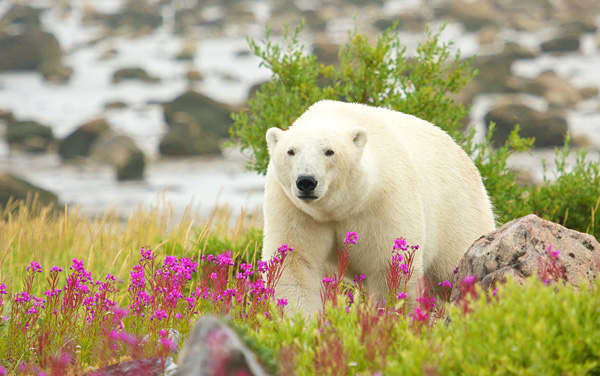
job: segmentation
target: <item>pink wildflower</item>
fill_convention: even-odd
[[[346,235],[344,243],[348,245],[352,244],[356,245],[358,241],[359,238],[357,233],[355,232],[348,232]]]
[[[396,250],[400,250],[405,251],[409,248],[408,247],[406,240],[403,238],[397,238],[396,240],[395,238],[393,249]]]

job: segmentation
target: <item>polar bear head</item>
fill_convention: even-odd
[[[273,174],[287,196],[297,207],[319,220],[329,220],[340,214],[337,210],[348,208],[348,200],[355,198],[357,188],[363,185],[364,176],[362,176],[361,161],[367,140],[367,131],[359,126],[339,126],[340,118],[320,119],[315,123],[313,118],[310,123],[298,123],[300,119],[288,130],[284,131],[278,128],[270,128],[266,134],[271,170],[268,174]]]

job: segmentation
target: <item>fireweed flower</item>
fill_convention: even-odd
[[[471,276],[468,276],[463,279],[463,283],[466,285],[471,285],[473,284],[475,280],[475,276],[473,275],[469,275]]]
[[[457,274],[459,269],[458,265],[453,271],[453,274]]]
[[[328,277],[324,277],[322,281],[323,283],[323,284],[327,285],[336,281],[334,280],[336,279]]]
[[[447,280],[442,281],[444,282],[438,282],[438,286],[450,288],[449,289],[453,288],[452,287],[452,283]]]
[[[282,244],[278,249],[278,250],[283,258],[286,254],[293,251],[293,248],[288,246],[287,244]]]
[[[281,298],[277,300],[277,306],[283,307],[288,305],[288,300],[284,298]]]
[[[365,275],[363,274],[359,274],[361,275],[355,275],[354,278],[354,282],[357,284],[365,280]]]
[[[395,238],[393,249],[396,250],[400,250],[404,251],[408,250],[408,245],[405,239],[403,238],[397,238],[396,240]]]
[[[406,292],[402,291],[400,291],[397,296],[398,301],[399,300],[403,300],[408,298],[408,294]]]
[[[344,243],[348,245],[352,244],[356,245],[358,241],[359,238],[357,233],[355,232],[348,232],[346,235]]]
[[[549,245],[547,249],[547,251],[553,258],[558,259],[559,259],[560,250],[555,250],[552,245]]]
[[[428,317],[428,315],[422,310],[418,307],[417,307],[411,315],[413,322],[423,322],[427,321]]]
[[[64,271],[63,270],[63,268],[58,266],[52,266],[52,268],[50,270],[51,274],[52,272],[56,273]]]
[[[30,301],[31,300],[31,296],[25,291],[22,292],[17,294],[15,298],[15,302],[17,303],[21,303],[21,302],[25,303]]]
[[[140,251],[141,257],[140,262],[143,262],[144,260],[148,261],[152,261],[153,257],[152,255],[152,251],[149,249],[145,249],[142,247]]]
[[[29,266],[25,269],[28,271],[40,273],[42,270],[41,264],[38,262],[31,262]]]
[[[150,318],[151,322],[155,317],[159,321],[165,318],[167,318],[167,315],[165,311],[163,310],[158,310],[154,312],[154,313]]]

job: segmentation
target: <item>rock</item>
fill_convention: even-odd
[[[483,27],[477,34],[477,38],[480,45],[490,45],[496,42],[498,38],[498,29],[494,27]]]
[[[325,37],[317,37],[313,44],[313,53],[317,58],[320,63],[327,65],[337,65],[339,62],[338,53],[340,46],[336,43]]]
[[[188,34],[199,26],[221,29],[224,25],[225,17],[220,13],[209,18],[204,16],[205,12],[204,5],[206,4],[198,2],[196,6],[191,8],[179,8],[175,13],[175,21],[174,32],[181,35]]]
[[[102,135],[108,133],[110,130],[110,126],[105,119],[96,119],[83,124],[65,138],[59,143],[58,152],[61,157],[66,160],[78,157],[88,157],[93,143]]]
[[[312,9],[302,10],[302,16],[306,23],[309,29],[316,32],[325,32],[327,27],[327,23],[326,19],[324,19],[320,10]]]
[[[234,2],[229,6],[224,7],[226,11],[225,18],[225,23],[229,25],[243,25],[252,24],[256,22],[256,18],[254,12],[252,8],[252,4],[247,2]]]
[[[124,109],[128,107],[127,103],[126,103],[122,101],[111,101],[104,104],[104,108],[107,110],[115,110]]]
[[[150,75],[143,69],[138,67],[127,67],[119,69],[113,73],[112,79],[112,83],[117,84],[123,81],[128,80],[137,80],[148,83],[156,83],[160,81],[160,79]]]
[[[487,93],[510,92],[514,91],[512,87],[507,87],[507,82],[512,74],[511,68],[514,61],[521,59],[528,59],[536,57],[536,53],[515,43],[509,42],[504,45],[503,51],[498,54],[488,55],[482,55],[478,56],[474,59],[473,68],[478,69],[479,73],[474,80],[477,87],[477,93]]]
[[[62,52],[58,41],[53,34],[37,29],[29,29],[22,33],[14,35],[4,34],[0,33],[0,52],[0,71],[13,70],[36,70],[42,73],[46,79],[57,81],[64,81],[70,77],[72,70],[62,63]]]
[[[39,123],[31,120],[22,121],[16,120],[8,121],[7,120],[5,138],[11,149],[22,150],[30,152],[44,152],[49,151],[50,147],[54,145],[55,139],[51,127]]]
[[[259,90],[262,85],[268,83],[266,82],[270,82],[267,80],[265,81],[260,81],[254,84],[249,88],[247,96],[247,99],[254,97],[255,93]]]
[[[587,86],[589,87],[584,87],[579,89],[579,93],[581,97],[585,100],[593,98],[598,96],[599,92],[599,91],[598,87],[597,87]]]
[[[511,58],[515,60],[520,59],[532,59],[537,57],[538,53],[532,50],[517,43],[513,42],[507,42],[504,46],[502,53],[502,55],[508,58]]]
[[[397,23],[399,30],[406,30],[414,32],[422,32],[425,26],[430,20],[421,12],[417,9],[391,16],[384,16],[375,20],[372,25],[378,30],[383,31],[391,27],[396,23]]]
[[[186,72],[186,79],[190,82],[196,82],[201,81],[204,79],[204,75],[201,72],[194,68],[192,68]]]
[[[185,61],[190,61],[194,60],[197,50],[197,43],[195,39],[186,39],[183,43],[181,50],[175,57],[176,60]]]
[[[219,144],[219,140],[215,135],[207,133],[206,131],[190,122],[183,121],[170,127],[166,134],[162,138],[159,145],[159,151],[161,155],[166,156],[178,157],[196,155],[220,155],[221,151]]]
[[[474,60],[473,67],[479,71],[478,75],[474,79],[478,89],[478,93],[482,93],[505,92],[505,82],[511,74],[511,66],[515,59],[513,57],[500,54],[497,55],[483,55],[477,56]]]
[[[0,109],[0,121],[6,122],[5,123],[14,121],[15,119],[13,114],[12,111],[5,109]]]
[[[572,85],[566,80],[557,75],[554,71],[548,71],[542,73],[533,81],[534,89],[540,93],[549,103],[552,107],[566,107],[575,105],[582,100],[582,98],[577,88]]]
[[[44,9],[32,7],[27,5],[17,4],[13,4],[9,9],[0,19],[0,26],[15,25],[20,25],[28,28],[33,27],[39,27],[41,25],[40,21],[40,17],[44,10]]]
[[[256,376],[268,375],[259,363],[255,355],[244,345],[235,332],[216,318],[211,316],[204,316],[198,319],[181,352],[178,362],[177,376],[241,375]]]
[[[4,208],[10,200],[15,201],[26,201],[32,198],[37,195],[38,202],[42,205],[58,205],[58,198],[54,193],[33,185],[25,180],[11,173],[5,173],[0,173],[0,208]]]
[[[497,105],[485,115],[484,120],[487,127],[492,121],[497,125],[492,139],[494,146],[498,147],[504,144],[513,128],[516,124],[520,124],[520,135],[523,137],[535,137],[535,147],[541,147],[558,146],[563,145],[565,135],[568,130],[567,121],[563,116],[557,114],[540,112],[522,104],[508,104],[504,105]]]
[[[595,16],[588,16],[588,17],[576,20],[572,20],[568,22],[561,25],[560,28],[568,33],[580,34],[585,33],[594,33],[599,29],[596,23]]]
[[[545,23],[543,19],[544,18],[532,17],[530,13],[517,13],[511,18],[510,22],[515,29],[522,31],[535,32],[540,30],[545,27]]]
[[[211,99],[204,95],[192,90],[188,90],[173,100],[163,104],[163,109],[165,120],[170,127],[178,122],[175,117],[177,113],[181,113],[186,114],[185,118],[185,122],[198,127],[204,131],[204,133],[212,135],[218,138],[224,138],[228,137],[228,129],[232,122],[230,115],[231,109],[226,105]]]
[[[90,151],[90,156],[92,160],[111,165],[115,168],[117,180],[121,181],[128,180],[138,180],[143,179],[145,168],[145,158],[143,153],[130,137],[112,132],[107,132],[94,142]]]
[[[160,7],[153,2],[146,0],[127,0],[125,4],[121,10],[115,13],[103,13],[93,10],[89,10],[84,14],[83,19],[84,24],[90,25],[95,25],[99,24],[104,25],[107,29],[112,31],[122,29],[129,31],[133,31],[138,35],[143,35],[151,32],[163,24],[163,20]]]
[[[580,35],[575,33],[569,33],[564,35],[551,39],[541,43],[540,47],[542,51],[547,52],[575,52],[579,50],[580,46]]]
[[[507,223],[495,231],[476,240],[460,261],[453,285],[457,286],[457,282],[462,280],[467,276],[473,275],[479,282],[482,288],[486,289],[503,280],[504,276],[508,274],[520,281],[527,277],[537,274],[540,261],[547,257],[546,252],[549,246],[560,251],[559,258],[566,269],[567,281],[575,286],[579,286],[596,278],[599,272],[597,264],[600,260],[600,243],[591,235],[568,229],[560,225],[540,218],[532,214]],[[455,300],[460,296],[459,288],[453,288],[451,295],[451,300]]]
[[[493,3],[487,0],[477,1],[453,0],[436,10],[440,15],[454,18],[463,24],[467,30],[474,31],[486,26],[495,25],[501,26],[503,19],[502,14],[498,12]]]

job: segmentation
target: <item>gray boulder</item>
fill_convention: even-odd
[[[141,81],[147,83],[156,83],[160,82],[160,79],[149,74],[143,68],[135,67],[125,67],[117,70],[113,73],[112,78],[112,83],[117,84],[126,81],[134,80]]]
[[[575,52],[579,50],[580,46],[580,35],[576,33],[567,33],[567,34],[556,37],[548,40],[541,43],[540,47],[542,51],[547,52]]]
[[[504,144],[516,124],[520,125],[520,135],[523,137],[535,137],[535,147],[541,147],[558,146],[563,145],[565,135],[568,130],[567,120],[560,114],[540,112],[525,105],[516,104],[504,104],[493,107],[485,116],[484,121],[487,127],[492,122],[496,123],[496,127],[492,139],[494,146],[498,147]]]
[[[116,176],[117,180],[121,181],[128,180],[138,180],[143,179],[145,168],[145,157],[143,153],[130,137],[112,132],[107,132],[91,145],[90,158],[101,163],[108,164],[115,168]]]
[[[214,135],[207,132],[193,123],[182,121],[171,126],[160,142],[159,147],[160,154],[164,156],[179,157],[197,155],[221,155],[221,149],[219,146],[219,139]]]
[[[11,150],[20,150],[30,152],[47,152],[55,144],[55,140],[52,129],[48,126],[31,120],[22,121],[9,118],[6,121],[6,129],[5,138]]]
[[[159,150],[162,155],[171,156],[181,156],[211,154],[220,154],[220,141],[228,137],[228,129],[232,122],[230,115],[232,109],[228,106],[213,100],[200,93],[189,90],[168,103],[163,104],[164,116],[169,128],[160,143]]]
[[[205,316],[198,319],[181,352],[178,361],[177,376],[247,375],[261,376],[267,374],[258,361],[255,355],[244,345],[235,332],[216,318],[211,316]]]
[[[202,94],[192,90],[188,90],[171,101],[163,104],[164,119],[170,127],[179,122],[176,116],[180,113],[185,113],[188,118],[196,126],[215,136],[223,138],[228,137],[228,129],[232,122],[230,115],[231,109],[226,105],[216,101]]]
[[[111,127],[105,119],[94,119],[96,120],[88,121],[80,126],[59,143],[58,152],[63,159],[71,159],[81,157],[88,157],[93,143],[101,136],[109,132]]]
[[[503,281],[506,275],[510,275],[518,281],[533,275],[537,275],[540,267],[547,258],[547,252],[549,245],[554,250],[559,250],[558,258],[563,266],[567,282],[575,286],[579,286],[595,279],[599,275],[600,251],[600,243],[591,235],[568,229],[560,225],[540,218],[533,214],[525,216],[507,223],[495,231],[476,240],[459,262],[458,270],[454,279],[451,300],[459,299],[460,293],[459,282],[468,276],[474,276],[483,289],[487,289]]]
[[[451,1],[445,3],[439,8],[435,12],[442,16],[448,16],[455,19],[463,24],[467,30],[474,31],[486,26],[495,25],[501,25],[503,21],[503,16],[495,7],[494,3],[486,0],[480,1],[451,0]]]
[[[27,28],[34,27],[38,27],[41,25],[40,18],[41,15],[44,11],[44,9],[21,4],[13,4],[0,19],[0,27],[4,26],[15,25],[23,26]]]
[[[58,197],[53,193],[32,184],[20,177],[8,172],[2,172],[0,175],[0,208],[5,208],[9,201],[26,201],[37,197],[39,205],[52,205],[56,206],[58,202]]]
[[[83,20],[85,24],[92,25],[103,25],[109,30],[113,31],[117,30],[135,31],[139,34],[144,34],[148,33],[162,25],[163,21],[160,7],[156,4],[147,0],[127,0],[124,5],[121,11],[113,13],[103,13],[96,11],[88,11],[84,16]]]
[[[27,29],[22,33],[13,35],[0,33],[0,67],[0,71],[14,71],[12,70],[39,71],[48,80],[60,82],[68,79],[72,73],[72,69],[64,65],[62,61],[62,51],[59,43],[54,35],[37,28]]]

